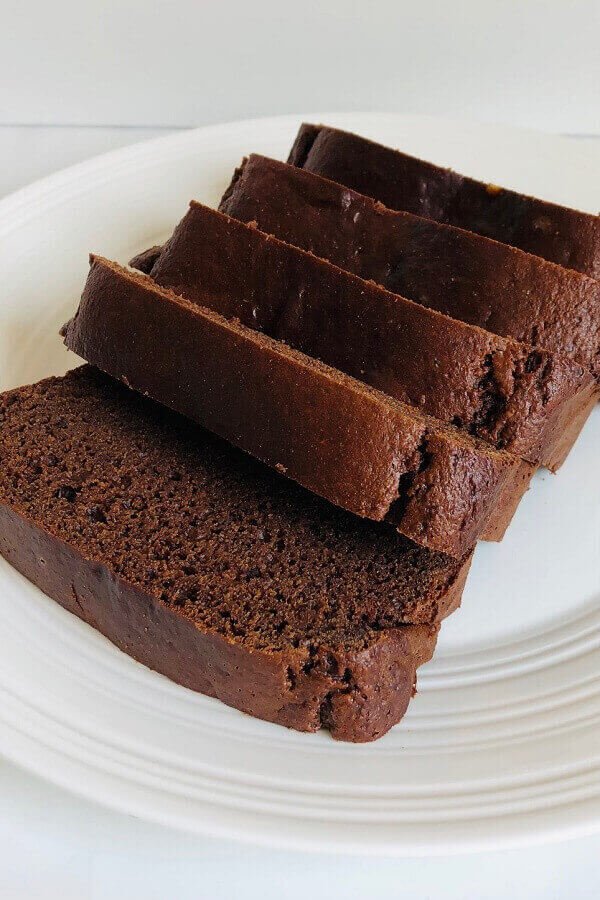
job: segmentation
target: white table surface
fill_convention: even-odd
[[[562,897],[577,900],[600,897],[600,836],[547,846],[468,856],[397,860],[318,856],[258,849],[250,846],[188,836],[92,805],[46,783],[0,759],[0,900],[97,900],[126,898],[130,900],[172,900],[238,898],[273,900],[304,898],[383,898],[466,900],[554,900]],[[101,152],[163,133],[160,129],[134,128],[0,127],[0,197],[37,178]]]

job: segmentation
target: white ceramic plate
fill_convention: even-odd
[[[445,624],[435,659],[420,671],[419,692],[403,722],[376,744],[357,746],[334,743],[326,734],[302,735],[251,718],[177,686],[124,656],[93,630],[58,607],[2,561],[0,565],[0,752],[55,782],[118,809],[195,831],[299,848],[381,853],[414,854],[503,846],[585,833],[600,827],[600,412],[597,408],[560,475],[538,474],[502,545],[479,545],[462,609]],[[74,309],[86,274],[88,250],[123,260],[167,235],[192,197],[215,204],[240,157],[252,150],[284,158],[300,120],[297,116],[233,124],[182,133],[104,156],[35,184],[0,203],[0,385],[3,389],[66,370],[77,361],[63,349],[56,330]],[[411,117],[356,115],[307,117],[337,124],[493,181],[593,211],[600,209],[600,153],[595,145],[519,131]]]

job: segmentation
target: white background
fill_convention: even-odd
[[[438,2],[372,2],[256,0],[244,3],[227,0],[125,0],[118,2],[0,0],[0,195],[74,161],[159,133],[160,129],[317,108],[420,112],[531,126],[555,132],[600,135],[600,4],[595,0],[554,0]],[[0,899],[163,898],[349,898],[529,898],[594,898],[600,895],[600,840],[592,838],[545,848],[433,860],[374,860],[303,856],[184,836],[94,807],[0,761]]]
[[[434,114],[497,121],[565,132],[600,133],[599,0],[301,0],[122,0],[87,2],[83,0],[0,0],[0,122],[21,123],[121,124],[185,126],[311,109],[376,110]]]

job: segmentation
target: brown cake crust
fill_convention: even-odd
[[[524,195],[492,184],[483,183],[344,131],[321,125],[302,124],[289,156],[288,162],[345,185],[384,203],[388,208],[402,210],[481,234],[595,278],[600,278],[600,217]]]
[[[130,260],[129,265],[145,274],[149,274],[162,250],[162,245],[155,245],[145,250],[144,250],[135,256]]]
[[[64,376],[0,395],[0,553],[19,571],[68,610],[95,627],[126,653],[176,682],[256,716],[307,732],[326,726],[339,740],[366,741],[379,737],[401,718],[413,693],[416,668],[432,656],[440,618],[458,606],[470,559],[459,562],[420,550],[389,531],[371,535],[372,526],[339,512],[197,429],[192,437],[178,419],[87,367]],[[341,633],[327,630],[328,614],[319,612],[321,603],[335,608],[335,597],[319,596],[335,572],[342,590],[351,591],[357,555],[372,565],[389,567],[390,587],[368,601],[357,593],[337,616],[349,626]],[[253,635],[252,601],[245,622],[243,608],[254,593],[245,568],[251,562],[263,567],[270,558],[278,573],[272,585],[279,617],[297,618],[298,638],[278,626]],[[277,547],[265,545],[265,522],[277,530],[281,543],[299,534],[310,560],[294,564],[283,549],[281,563],[272,560]],[[389,599],[394,569],[400,574],[406,558],[408,587],[422,581],[397,607]],[[427,609],[437,620],[428,625],[401,625],[402,610]],[[227,528],[229,574],[217,567],[218,527]],[[315,576],[311,553],[322,559],[327,546],[332,557]],[[256,595],[259,620],[268,621],[268,605]],[[364,622],[384,616],[378,628]],[[190,515],[199,521],[191,537]],[[307,598],[296,599],[300,582]]]
[[[503,452],[498,452],[277,341],[158,287],[147,277],[96,257],[92,264],[78,312],[63,330],[66,345],[92,364],[144,394],[198,422],[337,505],[373,520],[391,519],[401,532],[423,546],[462,558],[480,536],[499,540],[533,474],[532,467]]]
[[[600,285],[598,281],[491,239],[402,211],[391,210],[368,197],[304,169],[252,154],[238,169],[219,207],[226,213],[245,222],[256,221],[260,229],[326,259],[364,279],[372,279],[385,288],[452,317],[514,339],[572,357],[589,368],[600,382]],[[152,266],[158,257],[157,248],[153,248]]]
[[[416,686],[416,668],[432,657],[438,630],[435,626],[407,626],[386,631],[366,648],[346,653],[335,647],[323,647],[315,658],[304,648],[281,652],[249,651],[220,635],[203,631],[150,596],[112,575],[110,568],[87,560],[7,507],[0,505],[0,553],[22,574],[63,607],[98,630],[129,656],[181,685],[217,699],[250,715],[301,731],[314,732],[325,726],[338,741],[365,742],[379,738],[403,717]],[[326,671],[334,659],[339,671],[351,670],[353,679],[344,681]],[[290,669],[298,674],[291,688]]]
[[[597,386],[589,371],[573,360],[503,338],[414,303],[232,218],[194,202],[151,269],[152,280],[197,303],[217,310],[329,364],[403,402],[419,407],[422,411],[538,465],[557,469],[596,401]]]

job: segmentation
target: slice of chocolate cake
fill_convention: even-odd
[[[194,201],[153,266],[151,276],[158,283],[199,304],[217,310],[329,364],[403,402],[419,407],[422,411],[538,465],[557,469],[564,459],[596,401],[597,386],[593,377],[582,365],[570,359],[505,338],[448,317],[381,288],[304,251]]]
[[[600,383],[600,282],[502,243],[409,213],[387,209],[379,202],[310,171],[253,154],[238,169],[220,204],[222,211],[245,222],[255,222],[261,230],[318,255],[365,279],[372,279],[389,290],[452,317],[514,339],[572,357],[590,369]],[[161,249],[154,247],[150,256],[133,261],[136,266],[150,272]]]
[[[320,125],[303,124],[300,129],[287,162],[345,185],[384,203],[388,208],[403,210],[484,235],[600,280],[600,217],[531,197],[491,184],[481,182],[350,133]]]
[[[377,525],[344,513],[183,419],[86,366],[66,375],[0,395],[0,552],[17,569],[68,610],[95,627],[129,655],[179,683],[256,716],[308,732],[326,726],[338,740],[365,741],[379,737],[401,718],[413,692],[416,668],[433,654],[439,619],[458,605],[469,563],[422,550],[385,525]]]
[[[332,502],[356,514],[376,520],[389,519],[406,535],[424,546],[461,558],[481,536],[499,540],[531,476],[533,467],[447,426],[276,340],[157,286],[149,277],[94,257],[77,314],[63,330],[67,346],[92,364],[143,393],[198,422]]]

